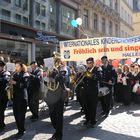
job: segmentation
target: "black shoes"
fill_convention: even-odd
[[[94,122],[86,121],[83,123],[83,126],[94,128],[96,124],[97,121],[95,120]]]
[[[33,122],[37,121],[38,119],[39,118],[35,116],[31,116],[30,120]]]
[[[57,135],[55,132],[53,135],[49,140],[62,140],[62,135]]]
[[[24,131],[22,132],[18,132],[15,137],[15,138],[19,138],[23,136],[25,132]]]

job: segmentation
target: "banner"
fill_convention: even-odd
[[[140,36],[136,36],[136,37],[125,38],[107,37],[83,39],[76,40],[60,41],[60,50],[62,57],[64,60],[65,61],[76,61],[85,60],[90,57],[92,57],[95,59],[101,59],[101,57],[105,55],[110,59],[117,59],[136,58],[140,58]]]

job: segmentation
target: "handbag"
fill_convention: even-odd
[[[98,97],[106,96],[106,95],[110,93],[110,91],[108,87],[100,87],[99,90]]]
[[[140,84],[138,83],[136,83],[133,87],[132,92],[135,93],[140,93]]]

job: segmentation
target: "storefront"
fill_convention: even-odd
[[[5,21],[1,21],[1,25],[0,42],[0,57],[2,57],[7,61],[9,57],[10,59],[15,61],[18,60],[24,60],[24,62],[28,64],[32,61],[36,60],[39,64],[43,64],[43,59],[46,58],[50,57],[52,55],[53,51],[58,51],[59,41],[63,39],[60,37],[55,36],[57,35],[48,34],[45,32],[39,31],[32,28],[28,28],[20,25],[20,26],[16,24],[7,22]]]

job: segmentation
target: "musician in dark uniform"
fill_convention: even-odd
[[[25,130],[24,124],[25,122],[25,116],[27,108],[27,101],[28,97],[27,90],[29,75],[27,72],[27,68],[26,67],[23,63],[19,61],[20,62],[16,62],[15,69],[16,67],[16,71],[14,75],[13,76],[11,83],[13,86],[13,111],[16,122],[17,127],[18,131],[18,133],[16,135],[17,138],[21,137],[24,134]]]
[[[6,110],[8,99],[8,97],[5,89],[6,89],[7,84],[10,76],[10,73],[9,72],[4,70],[5,63],[2,61],[0,61],[0,132],[2,132],[3,131],[5,127],[4,118],[4,111]]]
[[[48,91],[46,95],[46,102],[48,105],[49,109],[49,113],[52,124],[55,130],[55,132],[51,138],[49,139],[52,140],[62,140],[63,132],[63,119],[64,105],[65,89],[66,91],[65,80],[65,76],[66,72],[65,69],[63,69],[61,62],[61,57],[57,54],[56,54],[52,57],[54,57],[54,66],[56,67],[52,69],[54,70],[48,70],[47,79],[49,80],[45,81],[46,89],[47,87]]]
[[[29,81],[28,94],[28,103],[31,113],[32,111],[31,121],[36,121],[38,120],[38,116],[39,102],[39,96],[41,85],[42,76],[42,72],[38,66],[37,67],[37,62],[33,61],[33,63],[32,61],[30,65],[31,65],[32,72],[31,70]]]
[[[110,89],[110,93],[105,96],[101,97],[100,96],[101,101],[102,109],[103,110],[102,115],[104,115],[106,118],[109,114],[111,106],[113,107],[113,99],[112,90],[112,86],[116,80],[117,76],[116,72],[115,71],[115,70],[112,65],[109,64],[107,56],[103,56],[101,59],[103,64],[101,68],[102,68],[102,78],[101,87],[108,87]]]
[[[92,127],[96,124],[96,113],[98,98],[98,85],[101,79],[101,69],[95,66],[94,65],[94,59],[91,57],[86,60],[87,66],[87,70],[85,74],[86,74],[85,78],[83,79],[84,85],[84,89],[85,91],[83,97],[84,95],[84,105],[83,107],[86,119],[86,122],[85,120],[84,125]]]

